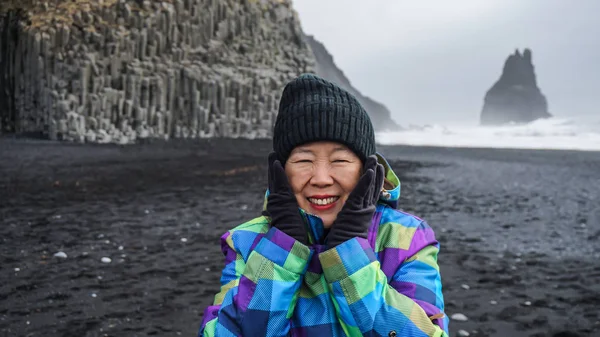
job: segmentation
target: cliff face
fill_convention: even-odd
[[[537,119],[552,117],[548,111],[547,100],[537,85],[536,77],[532,60],[532,55],[530,49],[525,49],[522,55],[518,50],[506,59],[501,77],[486,94],[480,120],[481,125],[498,125],[512,122],[519,123],[525,123],[533,121]]]
[[[352,86],[350,82],[341,70],[336,65],[332,57],[323,44],[318,41],[312,36],[306,36],[307,41],[314,54],[316,62],[315,67],[316,74],[328,80],[333,82],[347,90],[357,97],[359,101],[364,107],[369,114],[376,131],[396,130],[400,127],[391,119],[390,111],[382,104],[371,99],[361,94],[357,89]]]
[[[298,18],[289,0],[175,0],[165,1],[113,0],[96,1],[76,0],[25,1],[12,1],[0,14],[0,130],[5,132],[40,133],[44,137],[84,142],[107,142],[130,143],[141,137],[167,138],[224,137],[269,137],[283,84],[302,72],[314,72],[314,58],[303,37]]]

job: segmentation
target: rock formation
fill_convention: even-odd
[[[4,0],[0,11],[0,131],[26,133],[41,133],[43,137],[81,142],[130,143],[141,137],[167,138],[228,137],[269,137],[283,84],[300,73],[314,71],[314,58],[304,39],[298,17],[289,0],[167,0],[163,1],[121,0],[21,0]]]
[[[349,85],[347,80],[333,63],[330,56],[315,69],[315,56],[308,44],[290,0],[97,0],[3,0],[0,9],[0,133],[34,134],[44,138],[82,142],[107,143],[132,143],[141,138],[192,138],[223,137],[270,138],[283,85],[293,77],[306,72],[316,72],[325,77],[336,79],[358,96],[370,112],[377,129],[383,129],[391,124],[388,111],[383,106],[364,97]],[[321,45],[316,51],[319,59],[328,54]]]
[[[316,60],[315,69],[316,74],[337,84],[355,95],[359,101],[365,108],[369,114],[375,129],[379,131],[388,130],[394,130],[400,127],[392,120],[390,112],[384,105],[371,99],[361,94],[357,89],[352,86],[350,82],[341,70],[336,65],[332,57],[323,44],[318,41],[312,36],[306,36],[306,40],[312,50]]]
[[[500,78],[486,94],[480,120],[480,125],[499,125],[513,122],[516,123],[525,123],[533,121],[537,119],[551,117],[548,111],[547,102],[545,97],[537,86],[536,76],[532,62],[532,54],[529,49],[525,49],[522,55],[518,50],[507,58]]]

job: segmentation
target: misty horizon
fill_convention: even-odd
[[[588,118],[599,117],[600,69],[600,42],[595,36],[600,33],[600,22],[593,17],[600,12],[600,2],[585,0],[570,4],[557,0],[520,2],[516,0],[495,0],[484,3],[466,0],[455,1],[451,4],[432,1],[417,3],[390,0],[377,3],[332,0],[325,3],[315,0],[297,0],[292,3],[299,14],[304,32],[324,44],[338,66],[361,93],[387,106],[396,122],[401,125],[417,124],[478,125],[485,94],[500,77],[506,58],[516,50],[531,49],[538,86],[547,99],[549,112],[557,118]]]

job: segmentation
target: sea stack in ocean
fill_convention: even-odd
[[[513,122],[518,124],[530,122],[538,119],[552,117],[548,110],[548,106],[546,98],[538,87],[532,59],[532,55],[531,50],[525,49],[522,54],[517,50],[511,55],[506,60],[501,77],[486,93],[480,120],[480,125],[500,125]]]

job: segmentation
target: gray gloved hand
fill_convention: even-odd
[[[304,244],[308,244],[307,234],[305,225],[299,210],[299,206],[290,185],[284,169],[281,163],[274,152],[269,155],[269,171],[268,175],[269,185],[269,195],[267,200],[266,211],[265,215],[271,217],[271,225]]]
[[[342,209],[337,216],[326,239],[325,245],[330,248],[334,247],[346,241],[355,237],[367,238],[369,229],[383,185],[385,171],[383,166],[377,162],[377,156],[371,155],[365,162],[362,176],[346,201]]]

